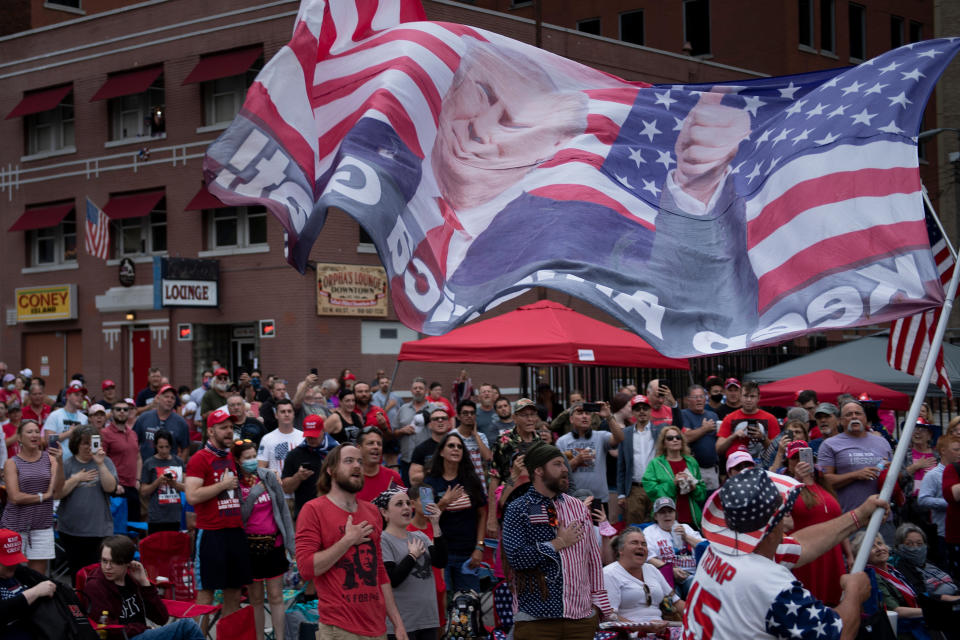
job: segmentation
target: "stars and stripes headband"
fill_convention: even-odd
[[[406,494],[406,489],[399,487],[393,486],[382,492],[373,500],[373,504],[379,508],[383,509],[387,509],[390,501],[395,494],[402,493]]]
[[[796,479],[755,468],[743,472],[728,480],[721,489],[712,494],[705,505],[702,524],[704,537],[719,551],[733,555],[751,553],[774,527],[791,511],[802,487]]]

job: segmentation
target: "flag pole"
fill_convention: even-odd
[[[951,312],[960,279],[960,265],[955,264],[947,289],[938,324],[924,363],[923,370],[896,449],[889,467],[886,478],[880,493],[880,498],[889,502],[911,442],[912,434],[933,373]],[[874,540],[880,528],[885,511],[877,509],[872,515],[866,530],[865,536],[850,573],[860,572],[864,570]]]

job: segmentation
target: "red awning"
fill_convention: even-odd
[[[673,369],[690,369],[688,360],[665,357],[636,335],[579,313],[558,303],[544,300],[500,315],[459,327],[446,334],[403,343],[397,359],[403,361],[508,364],[566,364]]]
[[[202,186],[185,208],[185,211],[202,210],[226,208],[230,206],[223,203],[215,196],[209,192],[206,186]]]
[[[141,69],[116,74],[109,76],[106,82],[93,96],[90,102],[104,100],[123,96],[141,93],[147,90],[160,75],[163,70],[161,66]]]
[[[59,224],[74,208],[74,202],[27,209],[15,222],[9,229],[9,231],[20,231],[41,229],[53,227]]]
[[[201,59],[182,83],[184,85],[209,81],[241,74],[247,71],[262,53],[262,46],[247,48],[209,55]]]
[[[50,110],[58,106],[63,99],[69,94],[72,89],[72,84],[63,86],[36,91],[25,94],[24,97],[10,113],[5,117],[7,119],[34,114]]]
[[[166,193],[162,189],[154,191],[125,195],[113,196],[103,208],[103,212],[112,220],[142,217],[150,213]]]

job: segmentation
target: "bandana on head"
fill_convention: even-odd
[[[381,509],[387,509],[390,501],[395,494],[402,493],[406,494],[406,489],[394,486],[389,488],[378,495],[373,501],[374,505]]]

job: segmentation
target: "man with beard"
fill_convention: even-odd
[[[532,481],[531,489],[508,505],[503,522],[503,548],[506,561],[514,572],[518,610],[515,616],[514,640],[557,637],[567,639],[592,640],[599,624],[594,608],[599,609],[605,619],[616,620],[616,615],[609,604],[604,584],[601,559],[589,512],[582,502],[564,493],[569,487],[568,472],[561,449],[545,443],[536,443],[525,455],[524,462]]]
[[[356,405],[355,411],[363,417],[365,426],[378,428],[387,443],[392,443],[394,438],[386,411],[372,402],[373,393],[369,384],[365,382],[356,382],[354,386]],[[397,468],[398,451],[390,451],[389,445],[386,449],[386,465]]]
[[[148,371],[148,385],[137,393],[135,400],[137,409],[136,409],[138,416],[153,408],[152,403],[159,390],[163,384],[163,375],[160,367],[150,367]]]
[[[262,419],[265,430],[269,432],[277,428],[276,407],[278,401],[286,398],[287,387],[285,381],[278,379],[274,383],[268,399],[262,403],[259,412]]]
[[[361,636],[368,638],[386,638],[385,618],[389,617],[397,640],[408,640],[404,625],[395,603],[389,579],[382,562],[381,546],[382,520],[377,508],[365,501],[358,501],[357,494],[363,487],[362,453],[355,445],[343,444],[332,450],[324,460],[317,485],[320,496],[304,505],[297,520],[296,560],[302,577],[313,581],[317,592],[332,595],[318,601],[318,640],[344,640]],[[372,586],[367,577],[375,564],[376,578]]]
[[[514,429],[516,424],[513,418],[513,410],[509,399],[505,396],[499,396],[494,403],[495,416],[492,421],[490,431],[493,435],[493,439],[488,439],[489,442],[496,442],[501,433]]]
[[[226,404],[226,407],[231,416],[231,420],[234,424],[235,434],[236,439],[248,439],[259,445],[265,434],[265,430],[263,424],[255,418],[247,414],[246,404],[244,398],[238,394],[234,394],[229,397]]]
[[[818,465],[825,474],[825,479],[837,493],[837,499],[844,512],[854,509],[878,490],[878,478],[884,465],[888,464],[892,456],[891,447],[883,437],[870,432],[863,407],[856,401],[847,401],[840,408],[840,423],[843,432],[824,441],[819,448]],[[894,540],[894,527],[889,517],[879,530],[886,540]]]
[[[499,394],[492,384],[486,382],[481,384],[478,391],[479,405],[477,408],[477,430],[486,436],[488,442],[495,442],[498,433],[493,426],[494,421],[498,418],[498,414],[495,409],[495,404]]]
[[[243,529],[236,463],[230,451],[234,436],[233,424],[227,411],[218,408],[209,415],[207,431],[208,439],[204,447],[190,458],[185,473],[185,490],[187,501],[195,509],[197,534],[196,544],[197,568],[196,587],[198,604],[212,604],[215,589],[223,589],[223,604],[222,615],[227,616],[240,608],[241,588],[252,582],[248,543]]]
[[[426,380],[421,377],[415,377],[411,385],[411,400],[400,407],[397,416],[397,422],[398,428],[394,428],[394,435],[398,438],[400,446],[399,463],[399,468],[403,482],[409,486],[409,471],[413,452],[419,444],[429,437],[429,433],[425,427],[421,413],[428,405],[426,394]]]
[[[214,370],[214,377],[210,384],[210,389],[204,394],[200,403],[200,413],[204,422],[208,420],[210,414],[215,410],[221,407],[226,403],[230,386],[229,373],[225,368],[221,367]]]
[[[810,446],[813,450],[814,456],[818,455],[819,449],[823,442],[827,439],[839,433],[839,411],[836,405],[828,402],[822,402],[816,408],[814,413],[817,429],[819,430],[820,436],[810,440]]]
[[[371,502],[384,491],[393,486],[404,486],[400,475],[397,471],[383,466],[383,435],[377,427],[365,427],[359,436],[358,445],[363,458],[362,462],[364,478],[364,486],[357,495],[358,499]]]

